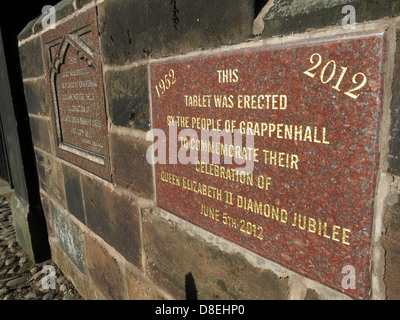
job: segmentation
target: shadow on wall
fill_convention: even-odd
[[[198,300],[197,291],[196,284],[195,286],[195,281],[193,275],[189,272],[185,277],[185,284],[186,300]]]

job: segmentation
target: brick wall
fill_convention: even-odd
[[[149,80],[150,65],[165,57],[180,57],[261,45],[288,42],[325,35],[327,31],[318,29],[330,25],[332,34],[340,34],[344,31],[334,23],[310,25],[314,29],[304,34],[301,27],[298,35],[268,38],[272,35],[288,34],[286,25],[279,29],[285,14],[285,1],[275,1],[275,8],[266,16],[265,31],[260,39],[252,35],[254,17],[254,0],[171,1],[114,0],[94,1],[64,0],[57,6],[57,23],[62,23],[87,10],[96,8],[103,64],[103,74],[112,180],[107,181],[56,156],[51,113],[52,103],[46,91],[45,65],[43,59],[40,18],[30,23],[19,35],[20,59],[40,182],[40,192],[47,223],[53,259],[74,283],[82,295],[89,299],[184,299],[191,295],[190,284],[195,287],[198,299],[348,299],[345,294],[333,290],[216,236],[156,207],[153,166],[146,161],[146,151],[151,143],[146,140],[146,133],[152,128]],[[397,197],[392,203],[387,200],[400,192],[393,182],[397,178],[387,173],[388,167],[385,163],[388,152],[382,153],[380,174],[384,174],[377,191],[377,210],[374,228],[372,273],[373,279],[371,298],[396,298],[400,295],[397,289],[400,270],[397,263],[399,246]],[[381,14],[374,14],[373,20],[384,18],[375,24],[361,24],[357,30],[386,28],[393,34],[398,23],[397,18],[387,17],[386,10]],[[399,49],[394,47],[395,39],[391,36],[390,56],[387,72],[386,89],[390,88],[393,68],[400,64],[392,58]],[[389,110],[390,89],[385,92],[385,112]],[[389,131],[390,122],[387,118],[381,129]],[[391,104],[392,115],[398,110],[398,103]],[[382,248],[381,241],[386,227],[388,231]],[[385,225],[381,227],[387,206],[390,208],[385,219]],[[391,130],[397,132],[397,121]],[[174,11],[174,2],[179,8],[179,12]],[[300,13],[292,19],[302,19]],[[268,27],[273,20],[273,28]],[[391,150],[396,150],[392,142]]]

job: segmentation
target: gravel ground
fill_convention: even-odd
[[[4,197],[0,197],[0,300],[84,300],[69,280],[64,276],[62,272],[52,260],[48,260],[39,264],[34,264],[18,244],[16,240],[15,232],[12,221],[12,216],[8,201]]]

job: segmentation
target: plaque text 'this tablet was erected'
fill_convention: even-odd
[[[194,56],[151,63],[152,114],[155,131],[156,164],[155,169],[157,206],[216,235],[252,251],[261,256],[355,298],[367,298],[371,287],[370,265],[376,182],[379,163],[379,137],[383,95],[383,75],[386,47],[384,33],[364,33],[269,46],[255,47],[215,54]],[[356,272],[355,288],[346,289],[342,283],[347,265]],[[169,157],[162,158],[163,141]]]

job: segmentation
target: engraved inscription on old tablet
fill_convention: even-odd
[[[83,168],[108,179],[109,173],[109,165],[107,127],[103,89],[101,65],[98,42],[96,21],[89,12],[72,20],[76,20],[74,24],[66,24],[55,30],[44,35],[44,44],[48,69],[49,90],[53,103],[53,114],[58,156],[76,164]]]

